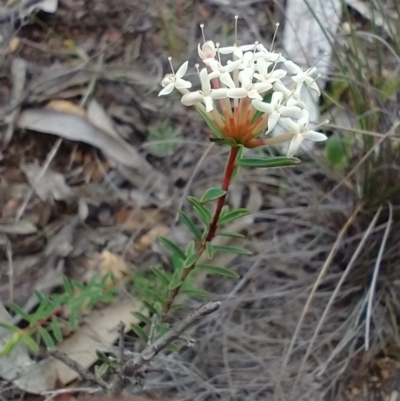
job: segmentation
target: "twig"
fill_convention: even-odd
[[[82,365],[77,362],[73,360],[66,354],[60,351],[56,350],[48,350],[48,354],[59,360],[71,369],[78,373],[82,378],[86,380],[97,384],[105,390],[108,390],[108,386],[106,382],[99,378],[96,378],[95,375],[87,371]]]
[[[220,306],[220,302],[210,302],[202,306],[192,313],[152,344],[146,347],[138,356],[127,361],[122,368],[122,374],[115,377],[110,390],[115,396],[122,392],[125,382],[125,378],[135,376],[142,367],[150,362],[158,353],[175,340],[180,338],[183,333],[198,322],[202,318],[218,310]]]
[[[6,256],[8,261],[9,267],[8,271],[9,281],[9,301],[13,303],[14,297],[14,275],[13,262],[12,247],[11,243],[8,238],[7,236],[6,239]]]
[[[83,392],[91,394],[92,394],[97,392],[101,390],[98,388],[78,387],[74,387],[76,388],[64,388],[56,390],[46,391],[42,392],[41,395],[43,396],[48,395],[46,399],[43,401],[49,401],[60,395],[67,394],[75,393],[80,392],[78,393]]]

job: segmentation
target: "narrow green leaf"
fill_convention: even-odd
[[[14,333],[10,340],[7,341],[4,346],[1,350],[0,352],[0,356],[5,356],[9,354],[14,348],[22,342],[22,336],[16,333]]]
[[[228,237],[235,238],[244,238],[245,236],[243,234],[230,232],[217,232],[217,235]]]
[[[199,111],[199,113],[207,124],[213,133],[219,138],[224,138],[225,136],[224,134],[214,122],[210,119],[208,117],[206,114]]]
[[[168,286],[170,281],[166,273],[156,267],[152,267],[152,271],[155,276],[160,280],[160,282],[166,286]]]
[[[142,340],[147,343],[148,339],[148,337],[144,330],[138,325],[133,323],[131,326],[132,329],[138,337]]]
[[[132,312],[132,315],[138,319],[140,321],[147,324],[151,324],[151,319],[140,312]]]
[[[106,354],[101,351],[97,350],[95,351],[96,355],[100,361],[104,361],[103,362],[108,364],[109,363],[109,359],[106,355]]]
[[[155,313],[157,316],[161,316],[162,312],[163,306],[162,307],[163,304],[159,302],[155,302],[154,305]]]
[[[180,291],[184,294],[188,296],[195,297],[207,298],[211,297],[212,294],[204,290],[196,289],[190,288],[192,289],[183,289]]]
[[[175,279],[177,280],[172,280],[168,287],[169,290],[172,290],[177,288],[181,286],[182,285],[182,281],[179,279]]]
[[[196,254],[195,243],[194,241],[190,241],[185,250],[185,252],[186,258],[187,258]]]
[[[226,138],[210,137],[210,141],[215,143],[218,145],[226,145],[232,147],[238,147],[241,145],[234,140],[235,139],[230,138]]]
[[[74,294],[72,286],[70,280],[64,275],[63,274],[62,279],[63,283],[65,291],[66,291],[68,295],[72,297]]]
[[[180,217],[182,221],[193,235],[197,241],[200,241],[201,239],[201,234],[199,230],[197,229],[195,225],[190,218],[185,212],[181,211],[180,212]]]
[[[181,260],[185,260],[186,257],[183,251],[172,241],[165,237],[161,236],[159,236],[158,239],[161,243],[175,255],[181,259]]]
[[[206,251],[207,257],[210,261],[213,257],[215,252],[215,248],[214,247],[210,242],[206,242]]]
[[[31,323],[32,321],[32,316],[31,316],[26,312],[17,304],[13,302],[12,301],[9,305],[10,309],[14,311],[17,315],[19,315],[25,320]]]
[[[77,317],[77,311],[73,310],[71,310],[70,315],[68,321],[69,319],[69,325],[71,329],[72,330],[76,330],[78,326]]]
[[[0,327],[1,327],[12,332],[16,333],[20,332],[21,329],[11,324],[6,323],[4,322],[0,322]]]
[[[38,331],[42,338],[47,348],[53,348],[55,345],[54,341],[50,335],[43,327],[39,326],[38,329]]]
[[[187,199],[192,205],[195,211],[202,221],[207,225],[209,225],[211,221],[212,217],[210,211],[197,199],[195,197],[189,196]]]
[[[195,254],[188,257],[184,262],[184,268],[188,268],[194,265],[197,261],[199,257],[199,256]]]
[[[202,203],[206,203],[215,200],[224,196],[225,194],[226,196],[226,191],[218,187],[213,187],[206,190],[200,199],[201,204]]]
[[[240,208],[226,213],[220,217],[219,222],[220,225],[228,223],[250,214],[249,210],[244,208]]]
[[[214,245],[214,250],[226,253],[230,253],[244,255],[252,255],[252,252],[243,248],[232,246],[224,246]]]
[[[244,167],[259,168],[272,168],[292,166],[298,165],[301,163],[300,159],[293,157],[288,157],[278,156],[280,157],[275,157],[267,159],[261,158],[250,158],[246,157],[241,159],[237,161],[237,165]]]
[[[58,342],[61,342],[63,339],[62,332],[60,328],[59,324],[56,318],[54,316],[51,321],[51,326],[54,336]]]
[[[198,268],[205,270],[214,274],[232,278],[239,278],[239,275],[235,272],[234,271],[227,268],[212,265],[206,264],[200,264],[199,263]]]
[[[346,157],[347,153],[345,143],[341,136],[337,133],[335,133],[329,137],[326,143],[325,149],[327,158],[329,163],[333,166],[339,165]]]
[[[109,368],[109,364],[105,363],[104,363],[97,367],[96,366],[95,374],[98,379],[102,378],[107,372]]]
[[[173,343],[169,343],[166,348],[171,352],[177,353],[178,351],[179,353],[180,348],[177,344]]]
[[[38,345],[32,337],[29,334],[25,334],[21,336],[21,341],[23,341],[33,352],[37,352],[39,350],[39,346]]]
[[[146,301],[142,301],[145,307],[149,310],[151,314],[155,314],[157,315],[158,313],[154,306],[150,303]]]

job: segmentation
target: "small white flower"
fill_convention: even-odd
[[[267,133],[271,132],[274,128],[278,122],[281,116],[292,118],[298,118],[301,112],[300,108],[296,106],[286,106],[281,104],[284,99],[284,95],[280,92],[274,92],[271,99],[271,103],[267,103],[256,99],[252,100],[252,104],[256,110],[266,113],[268,113],[268,128],[266,132]]]
[[[251,51],[253,50],[256,45],[255,44],[238,46],[235,44],[231,46],[219,48],[219,53],[224,54],[232,54],[238,59],[242,59],[243,57],[244,52]]]
[[[210,79],[207,72],[207,68],[203,68],[199,73],[202,89],[203,90],[192,92],[184,94],[181,100],[182,104],[187,106],[191,106],[199,102],[203,102],[206,108],[207,113],[214,109],[213,100],[216,99],[222,99],[227,97],[227,88],[212,89],[210,83]]]
[[[212,71],[209,75],[209,79],[219,78],[221,82],[229,88],[235,88],[236,86],[230,74],[232,72],[238,69],[241,63],[241,60],[229,61],[226,66],[222,66],[217,60],[213,60],[210,64]]]
[[[258,59],[256,68],[258,72],[259,73],[254,73],[254,78],[255,78],[262,82],[268,82],[271,84],[281,79],[287,75],[287,71],[286,71],[282,69],[275,69],[270,72],[268,72],[269,67],[275,63],[269,62],[268,62],[264,59]]]
[[[288,157],[292,157],[296,153],[304,139],[307,139],[313,141],[323,141],[327,139],[326,135],[319,133],[308,128],[309,120],[309,112],[306,110],[302,110],[299,118],[296,124],[292,119],[288,118],[281,118],[280,123],[285,129],[294,134],[294,135],[290,143],[287,155]]]
[[[215,45],[213,41],[206,41],[200,48],[200,44],[198,44],[198,52],[199,56],[202,60],[207,66],[213,61],[215,61],[216,51]]]
[[[314,66],[304,71],[297,65],[291,61],[287,61],[284,63],[289,72],[293,74],[292,79],[297,85],[296,92],[300,93],[303,84],[305,83],[309,88],[315,90],[320,96],[320,91],[313,75],[315,75],[317,70]]]
[[[263,44],[258,44],[257,46],[257,50],[261,53],[263,54],[263,58],[268,61],[274,63],[286,62],[286,58],[282,56],[282,54],[269,51],[270,50],[267,50]]]
[[[293,91],[288,88],[279,80],[277,80],[273,85],[273,90],[279,92],[283,93],[284,96],[286,100],[286,105],[289,106],[296,106],[302,109],[306,109],[307,107],[305,103],[303,101],[300,96],[300,92],[294,91]]]
[[[182,79],[187,71],[188,67],[188,60],[182,64],[175,74],[167,74],[164,78],[161,83],[164,89],[160,91],[158,96],[166,95],[170,94],[173,90],[175,88],[179,90],[182,89],[186,89],[191,88],[192,84],[188,81]]]
[[[271,84],[267,82],[263,82],[253,83],[252,80],[252,75],[246,70],[242,70],[238,75],[238,79],[241,84],[241,88],[236,88],[228,89],[227,94],[229,98],[238,99],[248,97],[251,99],[257,99],[261,100],[263,99],[260,93],[264,93],[272,88]]]

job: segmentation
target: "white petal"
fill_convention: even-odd
[[[263,102],[263,101],[258,99],[254,99],[253,101],[252,99],[252,104],[255,109],[262,112],[270,114],[274,111],[274,107],[269,103]]]
[[[254,73],[253,76],[254,79],[256,79],[261,82],[265,82],[266,81],[265,77],[261,74],[257,73]]]
[[[320,96],[320,91],[318,86],[315,80],[312,80],[314,81],[309,84],[308,85],[309,88],[315,90]]]
[[[289,60],[288,60],[284,62],[285,67],[289,70],[290,73],[295,74],[299,74],[303,72],[301,68],[293,62]]]
[[[220,71],[214,71],[208,74],[210,80],[212,79],[219,78],[221,75]]]
[[[251,51],[255,49],[253,48],[257,45],[253,44],[249,44],[251,45],[244,45],[240,46],[240,49],[244,52]]]
[[[177,78],[181,78],[186,74],[188,67],[188,61],[184,62],[177,71],[175,75]]]
[[[222,99],[227,98],[227,93],[228,89],[226,88],[220,88],[216,89],[213,89],[211,92],[211,97],[214,99]]]
[[[205,96],[203,99],[204,103],[206,107],[206,111],[207,113],[212,111],[214,109],[213,102],[213,98],[212,100],[211,96]]]
[[[175,83],[175,87],[178,89],[187,89],[192,87],[192,83],[188,81],[181,79],[177,79]]]
[[[279,91],[283,93],[285,97],[290,99],[292,96],[292,91],[287,88],[282,82],[278,80],[273,84],[273,88],[275,91]]]
[[[272,79],[277,80],[282,78],[286,76],[288,72],[282,69],[277,69],[273,71],[269,74],[269,77],[270,81]]]
[[[297,134],[292,139],[290,143],[287,155],[288,157],[292,157],[296,153],[304,139],[303,135]]]
[[[238,79],[241,83],[243,87],[247,87],[252,85],[252,76],[251,72],[247,69],[243,69],[245,70],[240,71],[238,75]]]
[[[300,83],[305,82],[308,76],[307,75],[305,72],[301,72],[296,75],[292,76],[292,80],[297,83]]]
[[[222,47],[221,49],[221,47],[217,50],[222,54],[229,54],[233,53],[236,48],[235,46],[230,46],[226,47]]]
[[[163,79],[161,82],[161,86],[165,87],[171,83],[174,83],[175,81],[175,77],[171,74],[167,74]]]
[[[270,83],[266,82],[258,82],[260,83],[255,83],[253,86],[256,91],[260,93],[266,92],[272,88],[272,85]]]
[[[282,115],[283,116],[291,118],[298,118],[301,112],[301,110],[299,107],[295,106],[281,106],[279,110]]]
[[[230,88],[235,88],[236,86],[231,76],[228,72],[224,72],[226,73],[221,74],[220,79],[221,82],[225,85]]]
[[[261,95],[259,93],[255,88],[252,89],[247,92],[248,97],[251,99],[257,99],[261,100],[263,99]]]
[[[274,92],[271,98],[271,105],[275,106],[276,105],[281,104],[282,100],[283,100],[284,96],[282,92]]]
[[[271,132],[274,128],[278,122],[281,116],[282,115],[278,112],[275,111],[269,115],[268,120],[268,128],[267,133]]]
[[[228,97],[231,98],[237,99],[244,98],[248,96],[248,92],[246,89],[242,88],[231,88],[233,89],[228,89],[227,94]]]
[[[205,55],[201,48],[200,44],[198,44],[198,54],[201,59],[205,58]]]
[[[194,92],[191,92],[183,95],[181,102],[186,106],[191,106],[203,100],[204,96],[203,96],[202,92],[198,91]]]
[[[261,75],[266,76],[268,73],[268,68],[270,64],[265,61],[265,59],[260,58],[262,59],[257,60],[257,70]]]
[[[172,83],[169,84],[163,89],[159,92],[158,96],[168,95],[169,94],[173,91],[174,87],[174,83],[170,82]]]
[[[280,121],[280,125],[281,125],[288,131],[293,133],[294,134],[300,134],[300,130],[299,125],[289,118],[281,118]]]
[[[309,111],[305,109],[301,111],[298,121],[298,127],[307,126],[309,122]]]
[[[210,81],[207,70],[208,69],[204,68],[200,71],[200,75],[199,73],[202,89],[202,91],[208,93],[211,89]]]
[[[219,71],[222,66],[219,62],[220,61],[214,60],[216,59],[211,59],[209,63],[210,66],[213,71]]]
[[[325,134],[319,133],[315,131],[311,130],[310,130],[303,134],[303,135],[306,139],[317,142],[327,140],[327,136]]]
[[[237,60],[233,61],[228,61],[228,63],[224,68],[225,71],[229,73],[233,71],[238,69],[241,63],[241,60]]]

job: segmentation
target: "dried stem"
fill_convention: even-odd
[[[204,240],[199,245],[197,252],[199,256],[206,250],[206,243],[211,241],[215,237],[218,227],[218,223],[222,209],[225,203],[226,197],[236,165],[235,163],[239,148],[231,147],[226,165],[221,189],[227,192],[221,197],[218,198],[217,205],[207,234]],[[196,267],[196,263],[191,266],[185,268],[182,274],[181,279],[182,284],[178,287],[170,291],[169,299],[164,303],[162,313],[162,321],[167,316],[176,297],[179,293],[182,285],[192,270]]]

